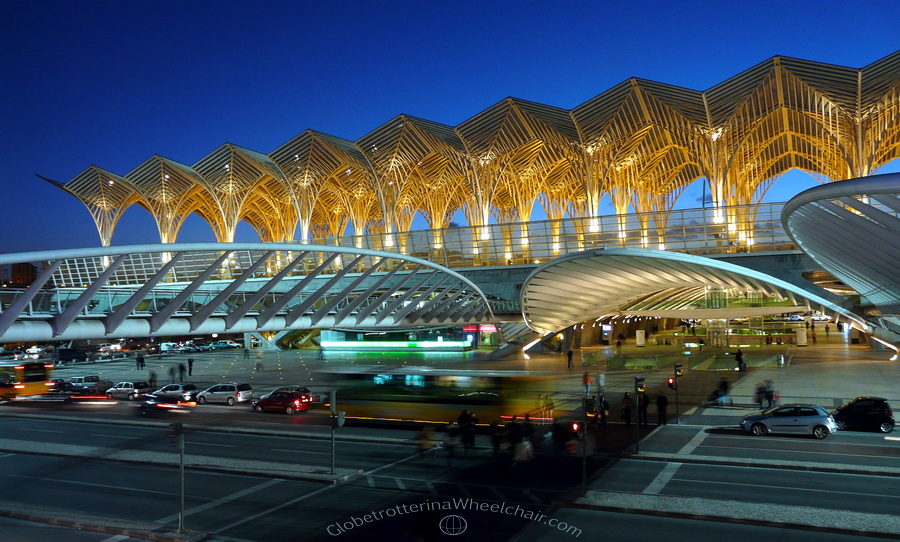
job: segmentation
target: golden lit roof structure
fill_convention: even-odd
[[[298,223],[304,243],[311,236],[339,244],[350,222],[356,236],[378,232],[386,250],[402,250],[415,213],[421,213],[432,228],[443,228],[462,209],[470,225],[482,231],[471,240],[474,254],[485,247],[490,219],[507,224],[501,231],[508,250],[527,256],[527,247],[511,247],[513,230],[527,231],[533,204],[540,203],[550,218],[597,218],[602,198],[609,196],[619,218],[622,239],[629,208],[640,215],[642,245],[664,248],[667,219],[684,188],[702,177],[709,186],[717,223],[726,224],[730,241],[746,247],[754,245],[754,231],[742,231],[738,224],[751,224],[766,190],[786,172],[797,167],[824,183],[870,175],[900,155],[900,50],[860,69],[780,56],[770,58],[702,92],[639,78],[631,78],[569,110],[509,97],[453,127],[401,114],[355,142],[308,130],[267,155],[227,143],[190,168],[156,156],[123,178],[94,166],[60,187],[80,199],[93,214],[103,245],[110,245],[116,222],[130,205],[139,204],[155,215],[162,242],[173,242],[187,214],[197,213],[209,223],[218,241],[232,241],[238,222],[248,221],[264,241],[294,240]]]

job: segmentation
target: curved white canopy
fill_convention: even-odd
[[[542,333],[556,332],[569,326],[610,314],[625,313],[687,318],[727,318],[740,315],[790,312],[798,308],[784,306],[735,310],[700,308],[698,301],[705,299],[707,287],[723,288],[793,299],[796,306],[801,300],[858,321],[851,313],[827,300],[784,281],[752,269],[714,259],[664,251],[633,249],[607,249],[576,253],[554,260],[536,269],[525,282],[522,295],[523,315],[529,326]]]

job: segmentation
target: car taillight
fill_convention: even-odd
[[[312,399],[308,396],[303,395],[301,399],[302,402],[310,402],[311,400]]]
[[[301,400],[297,399],[294,402],[295,407],[300,405],[300,401]]]

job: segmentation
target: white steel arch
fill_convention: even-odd
[[[477,286],[458,273],[419,258],[366,249],[287,243],[187,243],[62,250],[0,255],[0,265],[31,264],[38,269],[37,279],[25,288],[3,288],[0,294],[0,342],[38,341],[182,335],[338,327],[359,328],[391,328],[475,323],[494,320],[486,298]]]

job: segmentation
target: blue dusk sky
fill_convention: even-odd
[[[1,252],[99,246],[99,238],[89,213],[77,199],[41,180],[35,173],[65,183],[92,164],[123,176],[155,153],[191,165],[227,141],[267,154],[307,128],[355,141],[401,113],[455,126],[508,96],[569,109],[634,76],[702,91],[777,54],[858,68],[898,50],[899,1],[674,2],[421,1],[88,1],[0,0],[0,66],[2,70],[0,147],[3,199]],[[112,242],[117,245],[159,242],[150,214],[136,206],[125,212]],[[817,182],[805,173],[790,173],[775,184],[764,201],[784,201]],[[187,219],[178,241],[215,241],[210,228],[197,216]],[[678,208],[700,207],[700,183],[694,183],[679,200]],[[240,225],[237,241],[255,241],[259,238],[247,224]],[[898,160],[881,171],[900,171]],[[612,212],[605,197],[603,213]]]

